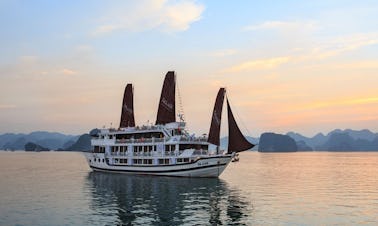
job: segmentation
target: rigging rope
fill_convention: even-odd
[[[181,94],[179,86],[179,82],[177,80],[177,76],[176,78],[176,84],[177,90],[177,94],[179,105],[178,113],[180,120],[183,120],[181,121],[186,122],[185,117],[185,115],[182,102]],[[186,130],[188,130],[189,132],[188,126],[186,126]]]
[[[234,112],[235,112],[238,119],[241,123],[243,128],[248,133],[246,134],[250,137],[252,137],[250,132],[246,126],[246,125],[238,113],[237,108],[234,108],[233,106],[229,106],[232,107],[233,111]],[[230,105],[232,105],[228,94],[226,91],[226,96],[228,100]]]

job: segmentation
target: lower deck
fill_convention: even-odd
[[[184,162],[177,161],[178,158],[170,158],[171,161],[167,164],[169,162],[161,161],[165,164],[158,164],[161,158],[148,159],[144,159],[146,164],[142,160],[142,164],[138,164],[138,159],[132,159],[131,160],[124,158],[120,158],[117,163],[115,160],[119,158],[107,158],[104,154],[86,153],[86,157],[89,165],[93,170],[99,171],[103,171],[120,173],[141,174],[156,175],[173,176],[196,177],[217,177],[222,173],[229,163],[233,156],[231,155],[198,156],[195,158],[185,158]],[[134,164],[134,160],[136,160],[137,164]],[[149,164],[154,163],[156,164]]]

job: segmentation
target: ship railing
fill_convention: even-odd
[[[165,138],[141,138],[139,139],[116,139],[116,143],[148,143],[161,142],[165,142]]]
[[[117,151],[119,152],[111,152],[111,155],[114,156],[127,156],[128,154],[128,152],[121,152]]]
[[[207,142],[207,137],[184,137],[184,136],[180,138],[180,141],[192,141],[203,142]]]

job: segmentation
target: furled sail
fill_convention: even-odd
[[[174,71],[168,71],[166,75],[163,86],[160,99],[158,111],[157,116],[156,124],[164,124],[177,121],[176,120],[175,101],[175,75]]]
[[[229,134],[228,149],[228,153],[237,152],[241,152],[252,148],[256,145],[250,143],[243,135],[240,130],[236,122],[229,104],[228,98],[227,100],[228,121]]]
[[[133,102],[133,89],[132,84],[127,84],[127,86],[125,88],[122,106],[122,111],[121,115],[120,128],[131,127],[135,127],[134,109]]]
[[[220,145],[220,136],[221,118],[223,105],[225,92],[225,88],[220,88],[217,95],[213,111],[210,129],[208,138],[208,142],[218,146]]]

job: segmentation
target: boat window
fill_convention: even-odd
[[[171,151],[175,151],[175,145],[166,145],[165,148],[166,153],[167,152]]]
[[[177,158],[176,162],[179,163],[188,163],[189,162],[189,158]]]
[[[190,149],[201,150],[201,149],[204,150],[208,150],[208,145],[194,144],[180,144],[179,147],[180,152],[182,150]]]
[[[143,159],[143,164],[147,164],[151,165],[152,163],[152,159]]]
[[[159,165],[169,165],[170,161],[168,160],[171,160],[167,158],[165,159],[159,159]]]
[[[161,132],[144,132],[146,133],[142,133],[124,134],[116,134],[116,139],[130,139],[132,138],[138,140],[142,138],[146,139],[153,138],[160,138],[164,137],[163,133]]]

